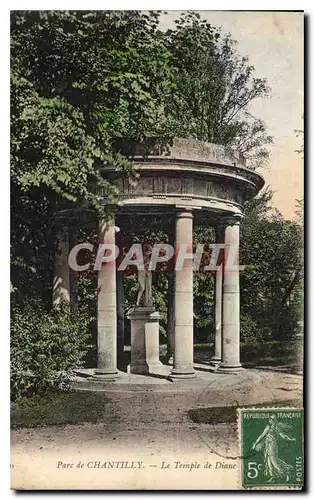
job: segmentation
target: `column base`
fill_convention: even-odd
[[[235,365],[223,364],[222,362],[217,369],[217,373],[238,373],[244,370],[244,369],[240,363]]]
[[[156,361],[158,362],[152,363],[131,364],[127,365],[127,373],[129,374],[133,374],[148,375],[162,373],[164,372],[163,368],[164,366],[160,361]]]
[[[186,375],[180,374],[171,374],[166,378],[169,380],[174,382],[175,381],[194,379],[196,378],[196,374],[195,373],[193,374],[184,374]]]
[[[217,357],[218,356],[213,356],[210,360],[210,364],[215,367],[218,368],[218,367],[221,363],[221,358]]]
[[[114,381],[119,375],[117,370],[108,373],[101,369],[97,368],[96,368],[93,375],[92,374],[92,378],[100,380],[109,381]]]
[[[197,377],[196,373],[192,367],[192,369],[188,368],[186,370],[177,368],[173,368],[171,372],[168,377],[169,380],[179,380],[192,379]]]

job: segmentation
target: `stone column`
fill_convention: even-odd
[[[57,229],[56,236],[57,246],[54,261],[54,273],[53,286],[52,301],[53,307],[57,307],[61,305],[61,303],[70,304],[70,270],[68,262],[69,248],[69,237],[67,228],[64,226]]]
[[[71,309],[72,311],[76,311],[78,307],[78,272],[70,268],[70,299]],[[71,250],[73,248],[74,248],[77,243],[77,240],[76,235],[74,231],[70,231],[70,240],[69,238]]]
[[[240,355],[240,300],[239,277],[239,222],[235,219],[225,227],[225,242],[223,274],[223,294],[222,317],[222,361],[217,371],[220,372],[235,372],[241,370]],[[228,256],[233,257],[228,260]]]
[[[170,269],[168,273],[168,283],[167,306],[167,361],[168,365],[173,365],[174,348],[175,322],[175,307],[174,303],[175,295],[175,290],[174,283],[175,279],[174,274],[174,270]]]
[[[117,337],[118,357],[119,359],[123,357],[124,351],[124,294],[123,271],[118,271],[117,274]]]
[[[215,338],[214,342],[215,350],[214,356],[210,360],[212,365],[217,367],[221,363],[222,341],[222,291],[223,269],[223,250],[220,250],[217,260],[217,266],[218,268],[215,272],[215,280],[214,303],[214,316]],[[222,227],[218,226],[215,230],[216,238],[216,244],[221,244],[224,240],[224,232]]]
[[[167,365],[173,365],[174,350],[175,320],[175,307],[174,303],[175,295],[175,274],[174,267],[175,263],[173,257],[168,263],[168,282],[167,305]],[[175,242],[174,232],[172,229],[169,234],[169,244],[174,246]]]
[[[223,267],[221,263],[218,270],[215,273],[215,283],[214,304],[215,308],[214,315],[215,337],[214,345],[215,347],[215,352],[214,356],[210,359],[212,366],[217,366],[221,363],[222,340],[222,269]]]
[[[175,308],[174,365],[171,371],[170,379],[179,379],[194,378],[195,374],[193,366],[193,263],[192,259],[185,259],[182,268],[175,271]],[[191,211],[187,210],[182,210],[176,214],[176,254],[177,256],[181,245],[186,245],[186,253],[193,253],[193,215]]]
[[[100,271],[98,272],[97,301],[97,316],[98,354],[97,367],[95,371],[95,376],[106,379],[115,378],[117,374],[117,316],[116,293],[116,265],[115,260],[102,264]],[[115,244],[115,230],[114,219],[108,223],[101,221],[99,229],[100,233],[100,243]]]

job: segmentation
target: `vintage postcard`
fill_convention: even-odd
[[[259,11],[18,10],[11,12],[11,488],[15,490],[302,490],[305,485],[303,403],[303,159],[304,13],[300,11]]]

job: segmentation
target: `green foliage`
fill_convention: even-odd
[[[136,11],[13,11],[11,17],[11,188],[12,236],[11,254],[12,264],[12,289],[15,293],[15,300],[22,300],[28,289],[48,297],[51,290],[47,283],[51,283],[51,257],[53,253],[53,216],[58,208],[73,206],[92,209],[101,216],[109,215],[112,205],[118,201],[116,183],[101,176],[101,169],[108,166],[114,169],[115,178],[133,175],[131,165],[123,156],[114,152],[111,146],[112,139],[120,136],[136,139],[153,135],[163,136],[168,133],[163,102],[169,94],[172,84],[172,69],[168,63],[169,53],[157,29],[158,14],[152,12],[146,15]]]
[[[256,327],[264,339],[288,339],[298,334],[298,324],[302,315],[302,286],[303,262],[302,228],[298,222],[290,221],[285,221],[279,212],[271,208],[271,201],[272,193],[268,189],[258,197],[247,204],[244,217],[241,226],[241,244],[240,248],[242,263],[247,266],[241,274],[241,311],[245,318],[245,329],[249,318],[252,323],[252,336],[255,337]]]
[[[15,306],[12,311],[11,320],[11,392],[14,399],[24,395],[28,395],[54,388],[66,388],[71,371],[82,363],[89,346],[90,337],[88,332],[90,320],[85,311],[77,312],[72,312],[66,307],[61,310],[55,310],[49,313],[37,303],[36,307],[27,305],[23,307]]]
[[[13,11],[11,23],[11,153],[12,179],[25,193],[35,188],[47,189],[53,195],[100,210],[118,198],[114,185],[101,177],[99,169],[105,162],[126,175],[131,166],[111,149],[112,139],[118,137],[140,140],[144,137],[167,137],[175,134],[234,146],[242,152],[254,151],[254,158],[262,159],[268,154],[260,147],[270,141],[262,122],[252,118],[247,109],[253,99],[267,97],[269,90],[264,79],[253,78],[254,69],[245,58],[240,59],[235,50],[235,43],[229,36],[222,38],[218,30],[194,13],[183,14],[176,23],[176,28],[165,33],[158,29],[158,12],[145,13],[134,11]],[[105,203],[101,203],[91,188],[97,182]]]
[[[86,129],[92,134],[97,146],[106,152],[109,140],[113,137],[131,137],[135,139],[155,135],[157,122],[162,136],[162,124],[165,120],[163,109],[163,104],[172,85],[172,77],[173,69],[168,62],[169,54],[162,36],[157,29],[158,12],[151,12],[147,14],[136,11],[62,11],[35,12],[25,11],[12,14],[12,59],[34,85],[46,97],[62,96],[73,106],[80,109],[84,116]]]
[[[12,181],[24,192],[31,192],[35,188],[46,189],[54,201],[60,198],[88,206],[102,212],[111,203],[117,200],[116,186],[101,177],[100,166],[106,163],[122,174],[127,174],[131,167],[121,156],[115,155],[111,149],[111,138],[120,135],[137,138],[144,134],[148,135],[152,123],[159,120],[155,110],[149,114],[158,97],[152,94],[160,84],[159,92],[164,92],[168,81],[167,76],[158,65],[154,66],[151,50],[148,59],[149,43],[154,16],[143,17],[138,13],[126,13],[47,12],[17,11],[12,13],[11,38],[11,155]],[[101,204],[91,186],[97,185],[103,199]],[[156,61],[162,59],[163,47],[156,49]],[[139,38],[133,36],[137,31]]]
[[[194,302],[193,306],[194,312],[194,342],[212,342],[214,339],[214,333],[215,329],[214,324],[214,273],[208,271],[204,271],[204,266],[208,265],[211,252],[209,245],[215,242],[215,236],[213,228],[206,225],[204,221],[201,226],[195,227],[193,232],[194,252],[198,244],[204,245],[204,250],[199,271],[194,271],[193,298]]]
[[[211,274],[206,274],[201,271],[194,273],[194,289],[193,298],[194,302],[193,306],[194,310],[194,342],[212,342],[214,339],[214,276]]]
[[[240,314],[240,332],[241,342],[252,343],[256,344],[263,340],[263,336],[256,323],[252,317],[248,314]]]
[[[164,272],[156,272],[156,276],[153,285],[154,286],[153,293],[154,301],[156,309],[160,315],[160,321],[159,319],[161,342],[166,344],[167,330],[167,303],[168,285],[167,274]]]
[[[50,289],[41,290],[41,283],[51,283],[52,219],[57,208],[73,206],[92,209],[102,216],[109,215],[112,205],[118,201],[118,195],[114,180],[110,181],[102,176],[102,169],[111,166],[115,172],[115,178],[133,175],[131,164],[122,155],[115,153],[111,143],[118,137],[137,140],[178,136],[196,138],[233,146],[263,159],[262,145],[269,141],[265,134],[265,125],[247,115],[249,103],[254,99],[268,96],[266,81],[253,78],[253,68],[236,54],[234,43],[230,37],[223,38],[220,31],[200,19],[199,14],[187,13],[181,15],[174,29],[164,32],[159,29],[159,12],[144,13],[137,11],[13,11],[11,15],[11,117],[12,231],[12,289],[22,298],[25,289],[33,289],[48,297]],[[19,272],[23,276],[21,288],[19,281]],[[39,254],[45,254],[42,266]]]
[[[244,212],[244,216],[241,222],[240,258],[246,269],[240,272],[241,336],[241,341],[255,343],[275,340],[288,341],[297,338],[300,333],[303,308],[303,235],[302,220],[292,221],[286,221],[277,210],[273,209],[271,204],[272,192],[268,188],[256,198],[247,203]],[[202,265],[199,272],[194,272],[194,342],[212,342],[214,337],[214,276],[203,272]],[[203,225],[195,229],[193,238],[195,245],[199,243],[208,244],[214,242],[213,231]]]
[[[245,154],[247,159],[247,166],[253,169],[263,166],[267,161],[270,152],[264,146],[272,142],[272,138],[267,134],[265,123],[251,114],[250,105],[255,99],[266,98],[270,95],[270,89],[267,85],[266,79],[254,77],[254,67],[250,65],[247,57],[240,57],[236,50],[236,42],[228,35],[224,36],[221,31],[200,17],[197,13],[190,12],[184,14],[177,20],[175,29],[167,31],[168,46],[172,56],[172,61],[177,69],[173,94],[167,108],[174,118],[176,132],[178,136],[197,139],[230,146]]]

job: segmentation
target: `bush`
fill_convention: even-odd
[[[67,306],[47,313],[43,306],[35,306],[14,306],[11,317],[11,394],[13,399],[26,395],[42,392],[49,388],[58,388],[65,389],[68,385],[69,378],[74,368],[81,365],[89,348],[90,338],[89,328],[91,320],[85,311],[77,312],[71,312]]]
[[[253,318],[248,314],[240,314],[240,332],[241,342],[246,343],[258,343],[264,340],[262,334]]]

